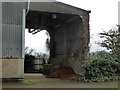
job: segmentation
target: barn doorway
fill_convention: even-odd
[[[49,32],[46,31],[48,30],[42,30],[38,29],[36,30],[32,29],[30,34],[30,32],[27,28],[25,31],[25,53],[24,68],[24,72],[27,73],[42,73],[43,69],[43,65],[46,64],[50,63],[49,62],[49,54],[50,50],[49,46],[50,42],[50,37]],[[32,31],[33,30],[35,31]]]
[[[35,34],[43,30],[47,30],[49,32],[50,38],[50,59],[52,64],[54,65],[58,64],[64,66],[69,66],[73,68],[75,70],[79,72],[80,70],[82,68],[78,68],[80,69],[78,70],[75,69],[82,66],[80,66],[78,65],[78,61],[81,65],[81,58],[84,53],[83,49],[82,48],[84,43],[83,38],[84,33],[83,30],[84,30],[83,21],[81,17],[79,15],[75,14],[62,13],[54,12],[49,12],[41,11],[29,10],[26,17],[26,28],[28,28],[28,32],[34,34]],[[73,61],[75,62],[73,65]]]

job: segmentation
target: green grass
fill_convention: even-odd
[[[30,79],[31,78],[27,78],[21,82],[21,84],[28,85],[36,85],[42,83],[40,84],[50,82],[52,83],[53,82],[66,82],[68,81],[64,81],[60,79],[52,78],[38,78],[40,79],[36,78]]]
[[[112,82],[91,82],[94,84],[98,84],[108,86],[118,87],[118,81],[113,81],[115,82],[110,81]]]
[[[10,87],[14,85],[14,86],[19,87],[19,86],[24,87],[37,87],[50,88],[54,87],[54,84],[59,84],[57,85],[61,84],[59,85],[64,85],[65,82],[65,84],[68,83],[68,87],[69,87],[69,83],[74,83],[74,81],[64,80],[59,79],[55,78],[46,78],[43,76],[26,76],[24,80],[23,81],[15,82],[5,82],[5,85],[11,86]],[[112,82],[87,82],[94,85],[99,85],[110,86],[117,87],[118,86],[118,82],[116,81]],[[91,89],[94,90],[104,90],[102,89]],[[90,89],[82,89],[85,90],[92,90]],[[81,83],[81,84],[85,82],[79,82],[77,83]],[[50,86],[51,83],[52,86]],[[80,90],[82,90],[81,88]]]
[[[28,80],[21,82],[25,85],[35,85],[38,84],[34,81],[30,80],[26,81]]]

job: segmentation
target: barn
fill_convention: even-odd
[[[33,33],[39,29],[40,30],[46,30],[49,32],[50,36],[50,58],[53,65],[59,64],[64,66],[68,66],[72,67],[74,71],[78,74],[80,74],[84,73],[84,68],[83,70],[82,65],[88,52],[89,48],[89,15],[90,11],[79,8],[66,4],[59,2],[30,2],[25,1],[27,2],[0,2],[0,19],[1,23],[0,30],[0,58],[2,65],[1,64],[2,70],[2,79],[23,79],[24,77],[24,68],[25,40],[25,29],[29,29],[28,30],[29,33]]]

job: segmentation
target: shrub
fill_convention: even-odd
[[[34,64],[35,56],[29,54],[25,54],[25,58],[24,67],[24,72],[26,73],[34,71]]]
[[[85,69],[85,75],[84,79],[94,81],[101,81],[99,80],[103,81],[111,79],[112,81],[112,77],[116,77],[114,78],[115,80],[118,75],[119,73],[120,75],[120,65],[118,59],[113,56],[115,55],[107,55],[103,57],[98,56],[94,55],[92,55],[88,57],[83,66]]]

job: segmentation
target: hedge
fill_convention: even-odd
[[[107,55],[103,57],[97,56],[89,56],[85,62],[83,66],[85,70],[85,79],[92,80],[96,80],[97,82],[97,78],[99,80],[101,79],[102,81],[112,79],[112,77],[116,77],[114,78],[115,80],[117,76],[120,75],[120,67],[119,60],[113,56],[109,55]]]

